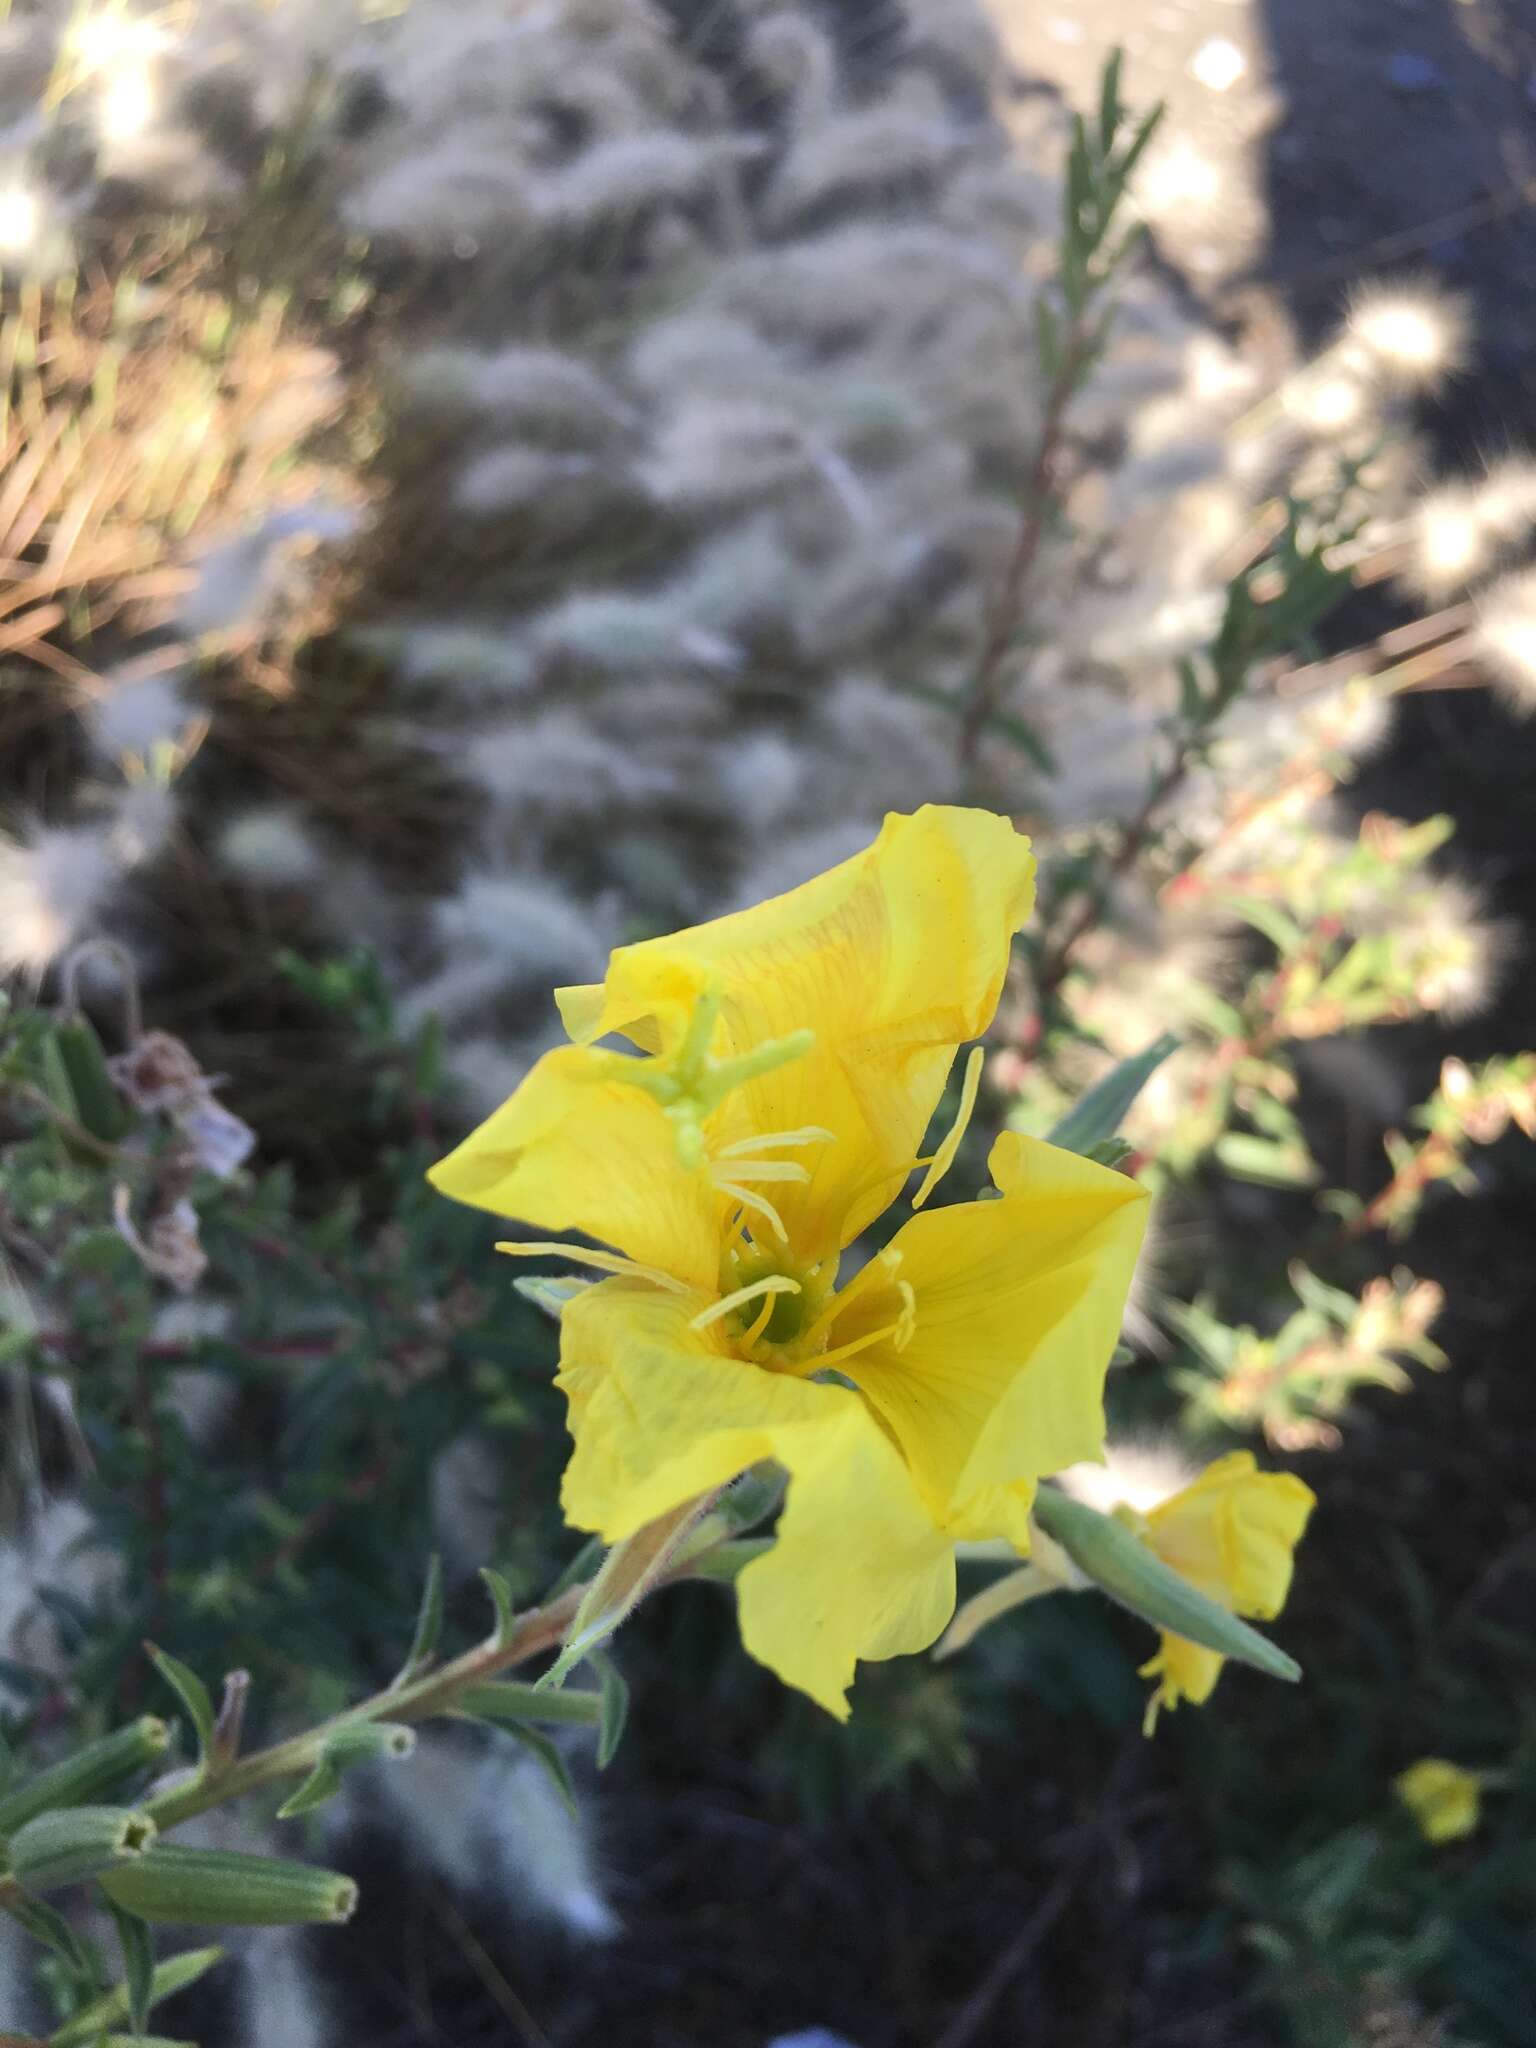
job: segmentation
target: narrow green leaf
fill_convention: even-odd
[[[91,1970],[91,1964],[74,1931],[58,1911],[44,1901],[26,1894],[4,1900],[4,1910],[35,1940],[59,1954],[75,1971],[85,1974]]]
[[[1141,1053],[1122,1061],[1080,1099],[1048,1133],[1048,1142],[1084,1155],[1103,1140],[1117,1136],[1119,1126],[1152,1074],[1179,1047],[1180,1041],[1174,1034],[1164,1034]]]
[[[334,1798],[341,1791],[341,1774],[336,1767],[322,1760],[278,1809],[276,1816],[278,1820],[292,1819],[316,1810]]]
[[[589,1659],[599,1678],[601,1717],[596,1761],[599,1769],[605,1769],[616,1754],[626,1725],[629,1705],[629,1691],[627,1683],[612,1658],[604,1652],[598,1651]]]
[[[198,1742],[200,1760],[206,1760],[212,1746],[216,1723],[216,1715],[209,1692],[197,1675],[177,1659],[150,1642],[144,1646],[160,1675],[179,1697],[188,1714]]]
[[[1115,47],[1104,64],[1101,80],[1099,102],[1099,147],[1101,155],[1107,158],[1112,150],[1122,116],[1119,93],[1124,54],[1123,49]]]
[[[489,1568],[482,1568],[479,1574],[485,1584],[495,1609],[496,1621],[495,1639],[498,1647],[506,1647],[516,1634],[517,1621],[511,1587],[503,1575]]]
[[[91,2003],[48,2037],[48,2048],[97,2048],[104,2029],[114,2028],[128,2017],[127,1987],[119,1985]],[[181,1953],[154,1967],[150,1991],[151,2007],[191,1985],[222,1959],[225,1952],[217,1946]]]
[[[429,1664],[436,1652],[443,1620],[443,1581],[440,1557],[435,1554],[429,1560],[424,1588],[411,1647],[406,1660],[390,1689],[395,1689],[407,1683]]]
[[[554,1742],[534,1729],[517,1723],[508,1723],[505,1731],[526,1748],[548,1776],[571,1815],[576,1816],[578,1809],[575,1790],[564,1760]]]
[[[134,2033],[142,2034],[147,2026],[153,1997],[154,1958],[151,1934],[146,1923],[109,1900],[109,1907],[116,1929],[124,1964],[124,1988],[127,2000],[129,2024]]]

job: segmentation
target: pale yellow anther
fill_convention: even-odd
[[[556,1241],[504,1242],[497,1243],[495,1250],[513,1256],[536,1257],[556,1257],[608,1273],[639,1279],[671,1291],[682,1293],[687,1291],[683,1284],[665,1272],[618,1255]]]
[[[746,1137],[719,1149],[715,1156],[719,1159],[731,1159],[749,1153],[755,1154],[769,1149],[798,1148],[817,1143],[831,1143],[836,1134],[821,1126],[809,1125],[795,1129]]]
[[[788,1233],[779,1212],[768,1199],[733,1181],[716,1178],[715,1184],[720,1191],[741,1206],[763,1218],[781,1243],[788,1244]]]

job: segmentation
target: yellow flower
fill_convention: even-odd
[[[1207,1597],[1243,1618],[1269,1620],[1281,1613],[1289,1590],[1294,1553],[1316,1501],[1311,1489],[1293,1475],[1259,1472],[1253,1454],[1240,1450],[1215,1460],[1194,1482],[1142,1515],[1124,1507],[1119,1510],[1161,1559]],[[1141,1671],[1160,1680],[1147,1708],[1149,1731],[1161,1706],[1173,1708],[1186,1698],[1199,1705],[1210,1697],[1225,1661],[1219,1653],[1163,1630],[1160,1651]]]
[[[1441,1758],[1427,1757],[1416,1762],[1393,1782],[1400,1799],[1409,1810],[1424,1837],[1433,1844],[1447,1842],[1471,1834],[1478,1825],[1480,1809],[1480,1781],[1477,1775]]]
[[[603,985],[556,992],[573,1044],[546,1055],[502,1108],[433,1171],[434,1184],[452,1197],[553,1231],[578,1230],[612,1252],[545,1245],[614,1275],[570,1301],[562,1318],[561,1373],[575,1446],[561,1494],[568,1519],[613,1543],[769,1458],[791,1475],[775,1545],[738,1579],[743,1640],[751,1653],[841,1717],[856,1660],[914,1652],[935,1640],[953,1610],[955,1541],[1001,1535],[1025,1549],[1035,1481],[1102,1448],[1102,1386],[1144,1226],[1147,1197],[1131,1180],[1038,1141],[1007,1132],[991,1151],[996,1196],[915,1216],[851,1278],[842,1255],[924,1165],[919,1207],[953,1157],[979,1080],[979,1054],[968,1062],[960,1122],[928,1160],[916,1156],[961,1044],[986,1030],[1001,991],[1012,937],[1032,908],[1033,857],[1007,821],[980,811],[929,807],[889,819],[872,847],[796,890],[732,917],[614,952]],[[594,1045],[617,1032],[642,1056]]]

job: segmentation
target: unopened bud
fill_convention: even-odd
[[[1252,1666],[1273,1677],[1295,1682],[1301,1677],[1300,1667],[1270,1640],[1207,1597],[1160,1560],[1136,1534],[1115,1518],[1098,1513],[1055,1487],[1042,1486],[1033,1510],[1035,1519],[1098,1589],[1155,1627]]]
[[[161,1842],[131,1865],[114,1869],[101,1879],[104,1891],[122,1909],[156,1924],[200,1926],[268,1926],[306,1923],[339,1924],[349,1920],[357,1904],[357,1885],[346,1876],[296,1863]]]
[[[101,1806],[80,1806],[42,1814],[22,1827],[9,1842],[8,1855],[11,1873],[26,1889],[43,1891],[91,1879],[139,1863],[159,1832],[149,1815],[129,1809]]]
[[[29,1779],[0,1800],[0,1837],[11,1835],[41,1813],[88,1804],[114,1789],[137,1771],[161,1762],[168,1747],[170,1732],[165,1720],[145,1715],[132,1724],[89,1745]]]

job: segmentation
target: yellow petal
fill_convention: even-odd
[[[738,1056],[807,1027],[816,1034],[813,1050],[744,1085],[722,1114],[733,1135],[822,1126],[836,1135],[804,1155],[811,1182],[775,1197],[799,1256],[816,1260],[850,1241],[894,1198],[939,1099],[957,1046],[987,1028],[1001,991],[1012,938],[1032,908],[1034,863],[1026,840],[1004,819],[984,811],[929,806],[911,816],[891,815],[872,847],[793,891],[730,917],[614,952],[604,985],[556,992],[567,1027],[580,1043],[617,1031],[651,1052],[676,1045],[702,991],[718,985],[724,998],[716,1056]]]
[[[1213,1462],[1194,1483],[1151,1511],[1146,1518],[1147,1539],[1160,1558],[1202,1591],[1239,1614],[1256,1619],[1272,1619],[1280,1613],[1290,1588],[1295,1550],[1316,1500],[1311,1490],[1294,1475],[1260,1472],[1251,1453],[1239,1450]]]
[[[679,1161],[672,1128],[659,1104],[644,1092],[597,1076],[592,1054],[567,1046],[543,1056],[508,1101],[428,1173],[438,1190],[458,1201],[553,1232],[580,1231],[692,1287],[713,1290],[719,1278],[721,1199],[703,1172],[689,1172]]]
[[[1458,1839],[1474,1831],[1480,1818],[1481,1786],[1478,1776],[1447,1760],[1433,1757],[1420,1759],[1394,1781],[1396,1792],[1413,1816],[1425,1838],[1437,1843]]]
[[[885,1657],[924,1647],[941,1633],[954,1604],[953,1552],[926,1517],[899,1457],[853,1392],[780,1375],[727,1355],[719,1326],[690,1327],[699,1302],[618,1280],[600,1283],[568,1305],[562,1320],[561,1385],[568,1395],[575,1447],[561,1494],[570,1521],[616,1542],[686,1500],[710,1491],[764,1458],[788,1469],[790,1485],[775,1548],[745,1570],[739,1582],[743,1639],[750,1653],[841,1718],[857,1658]]]
[[[1219,1653],[1173,1634],[1161,1632],[1159,1653],[1140,1669],[1140,1675],[1157,1678],[1159,1683],[1154,1695],[1155,1705],[1172,1709],[1185,1699],[1195,1704],[1204,1704],[1210,1697],[1227,1660]]]
[[[1150,1511],[1142,1522],[1145,1539],[1158,1556],[1207,1596],[1240,1615],[1271,1620],[1282,1610],[1291,1582],[1294,1553],[1316,1500],[1311,1490],[1293,1475],[1260,1472],[1251,1453],[1239,1450],[1216,1460],[1191,1484]],[[1200,1704],[1209,1698],[1226,1660],[1218,1654],[1165,1631],[1159,1653],[1143,1672],[1161,1679],[1154,1703],[1174,1707],[1183,1697]]]
[[[1035,1139],[1007,1132],[995,1144],[990,1163],[1001,1197],[927,1212],[903,1225],[888,1250],[901,1258],[893,1274],[913,1291],[912,1335],[902,1350],[882,1342],[838,1365],[874,1406],[901,1448],[935,1519],[959,1538],[1003,1535],[1024,1548],[1034,1480],[1101,1453],[1104,1433],[1103,1390],[1149,1210],[1146,1193],[1128,1178]],[[877,1289],[859,1294],[831,1329],[833,1348],[891,1318]]]

